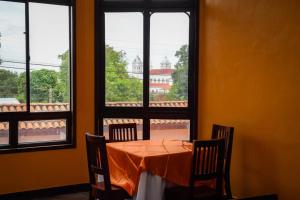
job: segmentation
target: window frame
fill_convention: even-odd
[[[76,147],[76,129],[74,125],[76,120],[76,90],[75,92],[76,84],[76,36],[75,32],[76,28],[75,26],[76,6],[74,0],[1,0],[3,1],[20,3],[24,3],[25,9],[24,15],[25,25],[25,34],[26,72],[26,111],[16,112],[0,112],[0,122],[9,122],[9,145],[0,145],[0,154],[7,153],[11,153],[46,150],[57,149],[72,148]],[[69,111],[53,112],[31,112],[30,109],[30,54],[29,43],[30,37],[29,22],[29,3],[37,3],[53,5],[57,5],[68,6],[69,20],[69,48],[70,54],[69,53],[70,72],[70,102]],[[54,120],[56,119],[61,119],[66,120],[66,140],[62,141],[35,142],[29,143],[18,143],[19,126],[19,122],[24,121]]]
[[[138,118],[143,120],[143,139],[150,139],[150,119],[179,119],[190,120],[190,141],[197,138],[198,88],[198,61],[199,49],[198,45],[199,29],[199,9],[198,0],[191,0],[183,2],[177,2],[173,1],[165,2],[158,1],[154,3],[150,0],[137,1],[123,0],[109,2],[102,0],[95,0],[95,56],[95,65],[95,130],[97,135],[103,135],[103,118]],[[150,77],[150,22],[151,14],[156,13],[167,13],[170,12],[184,12],[189,15],[189,42],[188,89],[188,107],[150,107],[149,101],[150,89],[149,85]],[[143,107],[111,107],[105,106],[105,12],[141,12],[143,16],[143,61],[144,65],[143,76]]]

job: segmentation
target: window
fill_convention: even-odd
[[[107,126],[111,123],[124,123],[128,121],[136,121],[140,130],[139,135],[142,139],[168,139],[191,140],[196,137],[197,105],[197,95],[198,21],[198,0],[96,0],[95,4],[96,8],[95,19],[96,23],[95,32],[95,56],[95,86],[96,90],[95,101],[95,108],[96,130],[97,134],[107,136]]]
[[[16,152],[20,151],[70,147],[74,146],[73,124],[74,108],[73,90],[75,81],[73,77],[75,69],[73,60],[74,50],[73,43],[74,39],[73,34],[73,3],[69,0],[36,0],[32,1],[28,0],[21,1],[0,0],[0,111],[0,152]]]

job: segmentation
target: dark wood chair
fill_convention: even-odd
[[[106,145],[105,136],[100,136],[92,135],[86,132],[86,144],[88,160],[88,164],[90,183],[90,200],[98,198],[102,200],[122,200],[125,198],[130,198],[126,191],[119,187],[111,185],[108,163]],[[104,180],[98,180],[102,178]]]
[[[230,181],[230,170],[231,160],[232,150],[233,140],[234,128],[232,127],[225,126],[214,124],[213,123],[212,132],[212,139],[224,138],[225,140],[225,146],[224,165],[224,173],[225,187],[226,197],[231,200],[232,196]]]
[[[125,124],[110,124],[109,127],[109,140],[112,142],[119,142],[132,141],[136,141],[137,139],[137,128],[136,123],[127,123]]]
[[[223,199],[223,189],[222,185],[223,181],[223,166],[225,139],[217,139],[216,140],[194,141],[193,146],[193,155],[192,168],[189,187],[183,187],[181,186],[168,188],[165,190],[165,194],[166,200],[181,200],[186,199],[197,200],[195,199],[204,200],[218,200]],[[215,188],[208,186],[204,184],[197,186],[197,182],[207,180],[215,180]]]

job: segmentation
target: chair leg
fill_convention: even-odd
[[[89,196],[89,200],[95,200],[95,199],[92,194],[92,190],[90,188]]]
[[[228,199],[232,199],[232,195],[230,181],[230,177],[229,173],[226,173],[224,179],[225,177],[225,186],[226,196]]]

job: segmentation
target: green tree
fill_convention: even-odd
[[[1,36],[2,36],[0,31],[0,49],[1,47]],[[1,54],[0,57],[0,64],[2,64]]]
[[[25,95],[26,87],[26,74],[25,72],[21,72],[23,73],[19,74],[17,82],[18,94],[17,99],[20,100],[18,101],[22,103],[26,102],[26,93]]]
[[[61,60],[61,62],[59,76],[59,82],[57,87],[58,87],[60,92],[62,92],[63,100],[63,102],[69,102],[70,98],[70,75],[69,70],[70,72],[69,54],[69,49],[62,54],[57,57]]]
[[[41,69],[39,70],[35,70],[30,73],[30,98],[32,103],[39,103],[58,102],[62,102],[63,100],[63,93],[58,83],[59,81],[59,75],[57,71],[45,69]],[[19,75],[18,82],[18,97],[19,101],[24,102],[25,102],[26,94],[25,95],[26,87],[25,89],[26,81],[26,77],[25,72],[24,72]]]
[[[136,78],[129,76],[126,69],[127,62],[125,61],[126,53],[123,51],[118,51],[114,50],[114,48],[107,45],[106,47],[105,74],[105,90],[106,94],[105,98],[106,102],[127,101],[142,101],[142,82]]]
[[[0,70],[0,78],[1,82],[0,89],[0,96],[3,98],[9,98],[16,97],[18,92],[17,85],[18,76],[17,73],[12,72],[7,70],[1,69]]]
[[[175,55],[178,59],[178,62],[176,63],[174,72],[172,74],[173,84],[167,96],[169,100],[187,100],[188,98],[188,45],[184,45],[177,51],[176,51]]]

